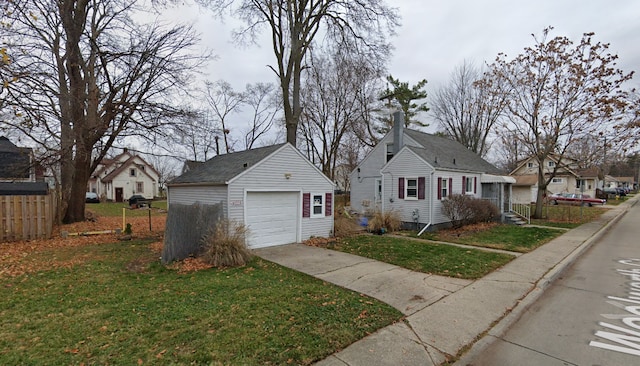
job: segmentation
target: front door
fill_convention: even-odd
[[[115,201],[118,202],[123,202],[123,188],[116,187],[115,190]]]

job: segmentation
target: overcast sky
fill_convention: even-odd
[[[452,71],[466,59],[477,64],[493,61],[499,52],[505,52],[510,58],[522,52],[525,47],[533,45],[532,32],[539,36],[545,27],[554,26],[551,36],[564,35],[577,43],[584,32],[595,32],[594,40],[611,44],[610,51],[619,56],[618,66],[627,71],[638,71],[640,67],[640,0],[539,0],[535,1],[499,0],[388,0],[387,2],[398,8],[401,16],[401,26],[392,40],[395,47],[388,72],[395,77],[413,84],[422,79],[428,79],[427,89],[429,93],[448,80]],[[217,60],[211,62],[207,71],[207,80],[225,79],[239,92],[247,83],[262,82],[276,82],[275,75],[267,66],[275,61],[266,32],[259,45],[240,47],[231,42],[231,30],[242,25],[230,18],[223,22],[213,18],[207,10],[193,6],[170,10],[173,15],[185,21],[195,21],[197,28],[202,34],[203,44],[217,56]],[[630,87],[640,87],[640,75],[635,75]]]

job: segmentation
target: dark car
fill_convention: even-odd
[[[140,195],[132,195],[128,200],[129,205],[132,207],[137,207],[150,206],[150,200],[146,199],[144,196]]]
[[[93,192],[86,192],[85,197],[85,202],[88,203],[100,203],[100,199],[97,193]]]
[[[606,188],[604,191],[605,193],[609,195],[618,196],[623,197],[621,196],[626,196],[626,193],[624,189],[622,188]]]

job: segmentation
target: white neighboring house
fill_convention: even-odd
[[[157,171],[141,157],[131,153],[126,148],[123,153],[112,159],[103,159],[89,181],[88,186],[88,191],[97,193],[103,199],[118,202],[122,202],[127,200],[133,195],[141,195],[148,199],[153,199],[158,193],[158,185],[159,175]]]
[[[561,160],[557,155],[551,155],[543,161],[543,172],[547,175],[551,173],[557,167],[555,176],[547,186],[547,194],[574,193],[581,193],[586,194],[592,197],[596,197],[596,189],[601,187],[602,183],[599,178],[599,169],[595,168],[585,169],[579,169],[575,161],[566,157]],[[538,163],[534,157],[530,157],[520,162],[516,168],[510,173],[517,181],[513,188],[513,201],[516,203],[535,203],[537,199],[538,185]]]
[[[386,135],[363,160],[351,174],[351,207],[357,211],[365,213],[377,210],[386,211],[393,210],[399,212],[404,223],[412,223],[423,229],[443,224],[449,224],[449,219],[442,214],[442,201],[452,194],[462,194],[488,200],[495,204],[501,214],[511,211],[510,200],[511,184],[515,182],[513,178],[501,175],[501,171],[459,143],[450,139],[405,128],[400,114],[396,112],[393,130]]]
[[[320,237],[329,237],[333,231],[334,183],[289,143],[285,143],[217,156],[192,168],[167,184],[169,211],[173,204],[191,205],[197,203],[210,205],[222,203],[224,218],[246,225],[249,230],[246,244],[250,249],[278,245],[303,241],[313,236]]]

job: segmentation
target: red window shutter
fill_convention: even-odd
[[[442,198],[442,178],[439,177],[437,183],[437,194],[438,200],[441,200]]]
[[[453,193],[453,188],[452,181],[453,183],[453,178],[449,178],[449,188],[447,193],[449,194],[447,195],[452,195]]]
[[[419,177],[418,180],[418,199],[425,199],[425,177]]]
[[[399,178],[398,183],[398,196],[400,199],[404,199],[404,180],[406,179],[402,178]]]
[[[325,216],[331,216],[332,214],[332,193],[326,193],[325,198]]]
[[[309,193],[303,193],[303,203],[302,216],[305,217],[310,217],[311,205],[311,194]]]
[[[474,194],[478,193],[477,192],[477,177],[474,177]]]
[[[465,194],[466,192],[466,176],[462,176],[462,194]]]

